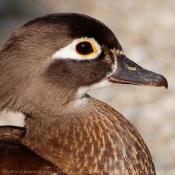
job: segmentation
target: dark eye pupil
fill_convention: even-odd
[[[92,47],[91,43],[90,43],[86,41],[80,43],[78,43],[76,47],[76,51],[80,54],[87,55],[93,52],[94,52]]]

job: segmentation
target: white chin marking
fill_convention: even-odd
[[[18,126],[23,127],[25,126],[25,115],[21,113],[17,112],[8,111],[4,110],[5,111],[0,112],[0,126],[10,125],[14,126]]]
[[[68,45],[63,48],[62,48],[53,54],[52,57],[54,59],[65,59],[82,60],[88,60],[97,58],[100,54],[101,52],[101,48],[100,46],[94,38],[93,38],[81,37],[83,38],[75,39]],[[82,41],[89,41],[93,43],[97,51],[97,52],[91,55],[92,54],[85,56],[84,54],[84,56],[77,53],[75,48],[77,44],[81,42]]]
[[[91,85],[89,90],[91,90],[103,88],[108,86],[112,84],[111,81],[110,83],[108,79],[106,79],[98,83]]]
[[[92,90],[106,87],[112,84],[111,81],[110,83],[108,79],[106,79],[98,83],[92,84],[94,85],[82,87],[78,89],[77,98],[79,99],[83,97],[89,90]]]

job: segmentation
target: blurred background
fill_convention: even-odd
[[[81,0],[54,0],[50,1],[46,0],[29,1],[19,0],[0,0],[0,48],[3,44],[11,34],[11,33],[17,29],[26,22],[36,17],[50,13],[71,12],[83,13],[98,19],[107,25],[116,35],[124,50],[124,53],[131,59],[143,67],[165,76],[169,82],[169,86],[168,90],[162,87],[146,87],[127,85],[122,85],[116,84],[110,87],[90,92],[91,96],[99,99],[111,105],[132,122],[139,131],[149,148],[156,166],[157,174],[175,174],[175,0],[146,0],[148,1],[132,0],[128,1],[124,0],[87,0],[89,1]]]

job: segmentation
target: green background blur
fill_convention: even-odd
[[[116,35],[124,50],[125,55],[143,67],[163,75],[167,78],[169,85],[168,91],[167,89],[155,87],[146,87],[127,85],[122,85],[116,84],[110,87],[90,92],[91,95],[109,104],[119,111],[134,124],[141,134],[149,148],[154,160],[156,166],[157,174],[175,174],[175,0],[148,0],[146,1],[134,0],[70,0],[6,0],[0,0],[0,48],[11,34],[14,31],[26,22],[36,17],[50,13],[74,12],[86,14],[98,19],[107,25]]]

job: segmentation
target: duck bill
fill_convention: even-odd
[[[149,86],[163,86],[166,88],[168,88],[168,83],[165,77],[159,74],[152,72],[141,67],[134,62],[129,59],[124,55],[121,55],[117,57],[117,70],[110,78],[109,76],[109,81],[113,83],[128,84],[138,85]]]

